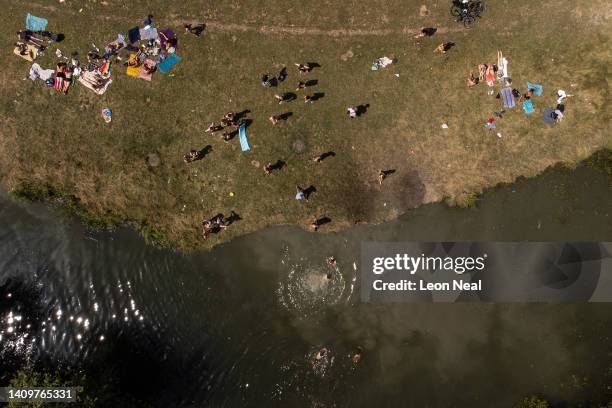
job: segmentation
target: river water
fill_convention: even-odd
[[[555,168],[534,179],[520,181],[485,192],[476,209],[449,208],[441,204],[423,206],[393,222],[375,226],[358,226],[338,234],[314,234],[291,227],[274,227],[238,239],[207,252],[184,254],[149,247],[133,231],[92,232],[40,204],[17,204],[5,195],[0,196],[0,376],[4,383],[17,367],[42,363],[65,368],[78,366],[98,381],[155,406],[276,406],[341,407],[346,406],[505,407],[534,392],[561,403],[593,402],[601,399],[608,368],[612,366],[612,312],[608,304],[400,304],[366,305],[359,302],[358,261],[361,240],[411,241],[416,240],[569,240],[612,241],[612,193],[609,177],[594,168],[581,166],[574,170]],[[358,348],[363,349],[361,362],[355,365],[349,357]],[[339,260],[336,268],[327,266],[325,259],[331,254]],[[317,361],[316,354],[324,346],[329,352]]]

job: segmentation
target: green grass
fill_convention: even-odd
[[[81,201],[78,197],[68,193],[60,191],[50,185],[42,186],[38,186],[28,183],[24,183],[10,190],[10,194],[17,200],[29,202],[45,202],[62,211],[65,215],[78,217],[88,228],[95,229],[109,229],[114,227],[122,221],[122,217],[108,211],[104,213],[90,211]]]
[[[179,33],[179,54],[184,58],[169,77],[156,72],[151,83],[127,77],[119,63],[112,68],[113,82],[103,97],[76,85],[67,95],[58,95],[38,82],[22,81],[30,65],[13,55],[5,59],[0,75],[0,180],[9,191],[23,185],[47,187],[73,198],[78,211],[101,221],[133,220],[151,241],[185,248],[207,247],[271,224],[296,224],[306,227],[314,217],[325,215],[333,219],[322,231],[339,229],[361,221],[383,222],[424,203],[478,195],[484,188],[522,176],[534,176],[556,162],[577,162],[603,147],[611,147],[608,84],[610,60],[610,30],[603,1],[564,1],[533,4],[526,0],[488,2],[487,14],[468,32],[452,21],[446,1],[386,1],[292,4],[290,11],[276,1],[218,1],[203,7],[199,2],[134,1],[129,3],[109,2],[62,3],[3,2],[0,31],[1,48],[9,53],[16,29],[21,29],[27,11],[50,19],[49,30],[65,33],[66,40],[58,45],[65,54],[78,49],[83,56],[92,42],[102,46],[152,13],[157,27],[173,26]],[[502,139],[482,127],[487,117],[500,108],[500,101],[487,95],[485,84],[469,89],[464,86],[467,71],[484,62],[495,62],[498,48],[508,57],[514,82],[522,91],[526,80],[543,83],[546,94],[535,99],[536,115],[528,118],[518,109],[497,122]],[[241,153],[237,139],[228,144],[202,131],[226,112],[248,110],[253,121],[248,131],[252,152]],[[278,106],[272,94],[293,91],[299,77],[292,63],[309,61],[322,65],[303,78],[319,80],[309,93],[324,92],[324,98],[309,106],[299,100]],[[554,90],[561,88],[576,96],[567,100],[565,121],[551,130],[540,121],[542,109],[555,103]],[[201,219],[235,210],[243,220],[205,241],[200,238]],[[262,72],[276,73],[285,64],[289,69],[289,79],[276,90],[264,89],[258,82]],[[183,21],[205,21],[209,27],[202,38],[184,35],[179,29]],[[211,144],[212,152],[204,159],[186,166],[182,154]],[[395,54],[398,63],[376,73],[369,69],[373,58]],[[416,43],[412,34],[428,24],[441,28],[434,38]],[[295,202],[295,185],[317,187],[309,203]],[[369,103],[367,114],[351,122],[345,115],[346,106]],[[288,163],[282,171],[263,177],[262,165],[280,160]],[[294,114],[286,123],[272,127],[266,118],[287,110]],[[453,41],[457,45],[445,56],[431,52],[438,42]],[[336,151],[336,156],[316,165],[310,158],[326,150]],[[375,180],[380,168],[397,170],[380,187]],[[108,105],[115,112],[112,124],[104,124],[99,112]],[[45,68],[56,63],[53,49],[37,61]],[[146,155],[156,152],[162,163],[154,168],[147,166]],[[301,155],[291,149],[297,140],[307,147]],[[419,15],[420,4],[426,4],[431,14],[423,18]],[[354,56],[345,60],[339,58],[350,49]],[[446,121],[451,129],[439,128]]]

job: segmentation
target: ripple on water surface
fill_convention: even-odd
[[[283,250],[281,261],[281,275],[277,293],[279,301],[285,308],[299,317],[306,318],[322,311],[326,308],[349,300],[353,292],[355,278],[354,269],[344,273],[341,261],[331,266],[323,256],[320,260],[299,257],[294,259],[287,245]]]

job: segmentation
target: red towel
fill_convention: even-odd
[[[60,77],[56,77],[54,81],[54,89],[59,92],[64,92],[64,84],[65,80],[64,79]]]

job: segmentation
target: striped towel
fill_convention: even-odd
[[[58,77],[56,77],[54,81],[54,89],[59,92],[64,92],[65,82],[64,78]]]
[[[513,108],[516,106],[516,102],[514,96],[510,87],[506,87],[501,90],[501,92],[503,99],[504,107],[507,108]]]
[[[111,60],[105,60],[101,67],[99,68],[99,72],[101,75],[106,77],[106,76],[110,75]]]
[[[247,138],[246,131],[246,123],[245,125],[244,123],[240,125],[239,131],[239,135],[240,143],[242,151],[249,151],[250,149]]]

